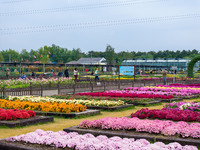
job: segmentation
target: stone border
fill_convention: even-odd
[[[114,131],[109,130],[93,129],[81,129],[77,127],[79,126],[75,126],[71,127],[63,129],[66,132],[78,132],[80,134],[90,133],[94,135],[95,136],[101,135],[105,135],[109,137],[116,136],[118,136],[122,138],[129,138],[142,139],[146,139],[155,142],[155,141],[170,142],[177,142],[181,144],[182,145],[192,145],[199,146],[200,144],[200,139],[186,138],[182,138],[175,136],[164,136],[160,134],[153,134],[141,132],[140,133],[135,131],[126,130]]]
[[[184,96],[183,99],[191,99],[198,98],[200,96],[198,95],[191,95],[189,96]]]
[[[141,103],[137,102],[128,103],[128,104],[132,104],[137,106],[138,105],[146,106],[147,105],[156,104],[161,102],[161,100],[156,100],[154,101]]]
[[[114,110],[112,111],[119,110],[125,108],[127,108],[133,106],[133,104],[126,104],[128,105],[114,106],[110,107],[102,106],[87,106],[88,109],[96,109],[109,110]]]
[[[36,115],[40,115],[51,116],[59,116],[67,118],[71,118],[83,116],[87,116],[100,114],[100,111],[98,110],[88,110],[87,108],[87,110],[83,112],[69,113],[68,114],[66,113],[52,112],[47,112],[35,111]]]
[[[19,126],[26,126],[35,124],[40,123],[53,122],[54,120],[54,118],[53,117],[43,116],[38,116],[34,117],[26,119],[22,119],[14,121],[0,121],[0,126],[6,126],[12,128]]]
[[[63,148],[58,148],[50,146],[35,144],[28,143],[22,142],[24,143],[16,142],[8,142],[4,140],[6,139],[1,139],[0,142],[0,150],[45,150],[43,149],[48,150],[53,150],[51,149],[59,150],[63,150]],[[72,150],[74,149],[68,148],[66,146],[65,150]]]
[[[177,98],[168,99],[164,99],[160,100],[163,102],[167,102],[170,103],[176,101],[182,101],[184,99],[181,97]]]

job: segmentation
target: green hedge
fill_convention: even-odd
[[[200,56],[197,56],[193,58],[189,63],[187,69],[187,76],[190,77],[194,77],[193,71],[195,63],[199,61],[200,60]]]

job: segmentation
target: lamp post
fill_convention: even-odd
[[[92,50],[91,53],[91,60],[90,58],[91,62],[91,73],[92,71]]]

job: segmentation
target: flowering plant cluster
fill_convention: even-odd
[[[135,98],[133,97],[144,98],[152,98],[156,99],[154,98],[165,99],[170,99],[174,97],[170,95],[167,96],[165,95],[146,94],[144,92],[144,94],[128,93],[129,92],[125,93],[123,93],[120,91],[115,90],[117,91],[112,90],[114,91],[101,92],[89,93],[90,92],[82,93],[78,93],[78,95],[82,95],[93,96],[101,96],[116,97],[130,97]]]
[[[47,102],[40,102],[36,103],[36,102],[23,101],[17,100],[13,101],[9,100],[0,99],[0,106],[1,108],[12,109],[19,109],[32,110],[36,110],[46,112],[62,112],[67,113],[76,112],[80,112],[85,111],[87,107],[83,105],[79,104],[69,103],[70,104],[63,103],[59,103],[53,102],[55,103]]]
[[[161,76],[160,78],[158,77],[153,77],[151,78],[147,78],[141,79],[144,81],[145,80],[149,81],[156,80],[162,80]],[[172,77],[167,77],[167,80],[172,80],[174,78]]]
[[[24,110],[12,109],[14,110],[7,110],[0,108],[0,120],[11,120],[22,119],[26,119],[32,117],[36,116],[35,115],[35,112],[31,110],[28,111]]]
[[[166,95],[183,96],[187,96],[196,94],[200,94],[200,89],[188,88],[182,87],[184,88],[176,87],[157,87],[147,86],[145,87],[130,87],[126,88],[121,92],[125,91],[131,93],[140,93],[155,94]]]
[[[150,110],[147,108],[139,110],[132,114],[131,115],[132,119],[133,117],[137,117],[141,119],[147,118],[158,119],[166,119],[176,121],[187,121],[189,122],[196,121],[200,122],[200,112],[194,112],[187,110],[182,110],[168,109],[164,108],[161,110],[156,109]]]
[[[200,123],[193,123],[189,124],[183,121],[180,121],[176,123],[171,121],[153,120],[147,120],[149,119],[143,120],[139,120],[141,119],[134,117],[135,118],[130,118],[122,117],[124,118],[111,117],[107,117],[109,118],[105,118],[92,121],[86,120],[82,121],[79,125],[79,128],[98,128],[106,130],[135,130],[138,132],[144,132],[160,134],[167,135],[179,135],[183,137],[189,137],[196,138],[200,138]]]
[[[185,87],[188,88],[186,87],[195,88],[200,88],[200,84],[185,84],[187,85],[182,84],[174,83],[176,84],[164,85],[158,85],[156,86],[163,87]]]
[[[50,78],[46,79],[44,78],[40,79],[36,79],[32,78],[24,80],[20,78],[21,79],[14,79],[4,80],[0,80],[0,85],[1,85],[0,87],[13,88],[18,88],[23,86],[24,87],[30,87],[30,82],[32,82],[34,84],[49,84],[51,82],[52,85],[57,84],[59,82],[64,84],[73,83],[73,80],[70,78]]]
[[[38,102],[43,102],[60,103],[64,103],[69,104],[71,103],[84,105],[89,106],[117,106],[124,105],[124,101],[119,100],[117,101],[101,100],[93,100],[95,99],[87,100],[82,100],[70,99],[72,100],[66,99],[58,99],[50,97],[42,97],[38,96],[40,97],[28,96],[9,96],[8,98],[9,100],[13,100],[17,99],[21,101],[25,101]]]
[[[200,109],[200,102],[196,103],[192,102],[172,102],[174,103],[169,103],[165,105],[164,104],[164,108],[170,109],[183,110],[198,111],[199,113]]]
[[[165,144],[161,142],[157,142],[153,144],[152,144],[148,141],[144,139],[135,140],[134,138],[122,138],[115,136],[110,138],[106,137],[108,136],[100,135],[96,137],[94,135],[87,133],[88,134],[81,135],[75,132],[71,132],[69,133],[62,131],[55,132],[51,131],[44,131],[40,129],[37,129],[36,131],[21,135],[8,138],[6,140],[10,142],[16,142],[14,141],[36,144],[54,146],[54,147],[69,148],[79,150],[112,150],[119,149],[123,150],[134,149],[140,150],[151,149],[157,150],[156,149],[168,150],[166,149],[175,150],[198,150],[196,146],[191,146],[187,145],[183,146],[176,142],[165,145]]]
[[[102,100],[115,101],[115,102],[122,101],[125,103],[142,103],[156,101],[152,98],[135,98],[123,97],[125,98],[121,97],[120,98],[116,97],[99,97],[89,96],[83,95],[85,96],[77,95],[73,95],[69,94],[71,95],[58,95],[50,96],[57,99],[65,99],[74,100],[72,99],[81,100],[96,100],[94,101],[100,100],[98,101]]]

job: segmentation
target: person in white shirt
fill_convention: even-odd
[[[78,69],[76,67],[74,70],[74,75],[76,81],[78,77]]]

